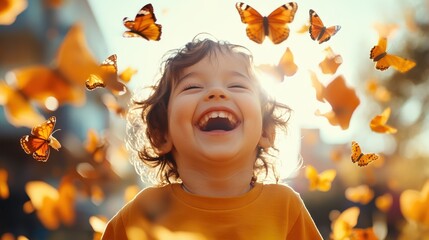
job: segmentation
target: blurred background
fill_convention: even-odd
[[[252,52],[266,88],[280,101],[286,103],[294,110],[287,142],[277,147],[285,154],[285,165],[279,171],[289,176],[285,181],[300,193],[317,226],[325,239],[429,239],[429,71],[429,0],[351,0],[298,1],[298,10],[293,21],[289,24],[290,34],[287,40],[275,46],[268,38],[261,44],[253,43],[247,36],[234,2],[201,0],[166,1],[109,0],[0,0],[0,239],[98,239],[107,221],[145,185],[135,171],[125,146],[126,123],[124,116],[130,95],[155,81],[159,75],[160,65],[166,52],[181,47],[200,33],[208,33],[216,38],[245,46]],[[62,145],[58,152],[52,149],[48,161],[41,162],[24,153],[19,139],[51,116],[56,116],[55,136]],[[146,3],[152,3],[158,23],[162,25],[161,41],[148,41],[142,38],[125,38],[121,35],[126,29],[121,21],[125,16],[132,19]],[[107,87],[86,91],[85,80],[111,54],[117,54],[118,81],[126,85],[128,92],[122,95]],[[369,57],[370,51],[378,42],[379,37],[388,37],[387,52],[415,61],[417,65],[403,74],[391,67],[384,71],[377,70]],[[326,26],[341,25],[339,32],[328,41],[320,45],[308,35],[309,9],[315,10]],[[375,153],[381,157],[361,168],[350,160],[352,140],[358,142],[364,154]],[[270,1],[250,0],[245,2],[265,16],[285,2],[278,0]],[[390,115],[378,133],[370,127],[371,120],[389,107]],[[297,69],[287,73],[280,71],[280,59],[287,54],[286,48],[292,52],[294,58],[288,58],[286,66],[296,65]],[[303,159],[303,166],[297,170],[292,162],[299,153]],[[355,206],[360,210],[351,214],[340,214]],[[334,225],[342,219],[347,227]],[[388,131],[387,124],[398,131]],[[316,172],[308,173],[313,166]]]

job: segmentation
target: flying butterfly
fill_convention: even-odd
[[[123,37],[141,37],[147,40],[159,41],[161,36],[162,30],[162,25],[155,23],[157,19],[156,19],[153,8],[152,4],[148,4],[143,6],[137,14],[134,20],[132,20],[126,17],[122,20],[125,27],[129,29],[123,33]]]
[[[98,73],[99,66],[88,46],[85,37],[83,26],[79,24],[74,24],[68,31],[56,52],[56,56],[51,65],[37,64],[16,68],[9,71],[6,75],[6,82],[0,81],[0,104],[4,106],[7,119],[10,123],[16,126],[23,126],[31,128],[46,119],[36,110],[35,105],[43,109],[53,111],[57,108],[48,105],[49,100],[53,100],[57,102],[57,107],[67,103],[76,106],[82,105],[86,99],[84,87],[85,81],[91,73]]]
[[[61,146],[60,142],[54,137],[51,135],[56,131],[53,131],[56,123],[56,116],[51,116],[47,121],[33,128],[30,135],[26,135],[20,138],[20,142],[21,146],[26,154],[32,154],[33,158],[38,161],[46,162],[48,160],[50,153],[50,147],[51,147],[58,151]]]
[[[316,169],[316,168],[309,164],[306,168],[306,178],[309,179],[309,180],[310,185],[309,187],[310,191],[317,190],[325,192],[329,191],[331,188],[331,184],[334,179],[336,175],[336,170],[334,169],[330,169],[323,171],[320,174]]]
[[[297,3],[293,2],[290,2],[279,7],[272,12],[267,16],[263,16],[256,10],[250,6],[241,2],[239,2],[235,5],[243,23],[247,24],[246,32],[249,39],[259,44],[263,42],[266,36],[275,44],[279,44],[288,38],[290,30],[287,25],[287,24],[292,22],[298,7]]]
[[[375,46],[371,49],[370,54],[370,59],[371,59],[375,62],[376,62],[375,68],[382,71],[387,69],[391,66],[397,70],[402,73],[404,73],[408,71],[413,68],[416,64],[414,61],[400,57],[395,55],[389,54],[386,52],[387,46],[387,38],[383,37],[381,37],[380,39],[379,37],[378,45]]]
[[[319,42],[319,44],[320,44],[327,41],[338,32],[341,28],[341,26],[337,25],[332,26],[328,27],[325,26],[322,21],[318,15],[314,10],[310,9],[309,11],[310,19],[310,24],[309,31],[311,39]]]
[[[352,150],[351,159],[353,163],[356,163],[357,161],[358,166],[362,167],[367,165],[372,162],[380,158],[379,157],[378,155],[374,153],[366,154],[362,153],[361,149],[358,143],[354,141],[352,141],[351,146],[351,152]]]
[[[117,59],[117,55],[112,53],[108,58],[104,60],[100,67],[100,70],[98,74],[96,73],[90,74],[89,78],[85,81],[86,88],[89,90],[93,90],[97,88],[107,88],[116,94],[123,94],[126,90],[126,86],[118,80]]]

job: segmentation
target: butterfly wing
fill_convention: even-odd
[[[306,177],[309,181],[309,188],[310,190],[314,190],[318,188],[317,187],[319,179],[318,173],[316,169],[313,166],[309,165],[306,168],[306,173],[305,171]]]
[[[126,18],[123,19],[123,23],[125,27],[129,29],[129,31],[125,31],[123,34],[124,37],[141,37],[147,40],[159,41],[161,36],[162,30],[162,26],[155,23],[157,19],[156,19],[153,8],[152,4],[148,4],[143,6],[137,14],[134,20]]]
[[[325,27],[322,21],[318,15],[314,10],[310,9],[309,11],[310,19],[310,23],[309,30],[310,36],[312,40],[318,40],[320,33],[323,31]]]
[[[93,90],[97,88],[102,88],[106,87],[115,92],[121,92],[125,90],[125,85],[118,81],[117,68],[117,58],[116,54],[113,54],[104,60],[100,67],[99,74],[91,74],[85,83],[87,90]]]
[[[69,88],[74,88],[74,91],[79,91],[83,96],[81,101],[84,101],[85,92],[84,89],[84,85],[86,80],[90,74],[95,72],[99,69],[99,65],[89,48],[86,41],[84,29],[81,25],[77,24],[71,27],[64,39],[58,51],[56,61],[57,64],[55,69],[59,74],[63,81],[67,82],[70,85]],[[60,92],[71,91],[67,88]]]
[[[309,11],[310,17],[310,25],[309,29],[310,37],[314,40],[319,42],[319,44],[320,44],[327,41],[339,31],[342,28],[338,25],[331,26],[326,28],[319,16],[314,10],[310,9]]]
[[[287,76],[291,76],[295,74],[297,71],[298,67],[294,61],[294,58],[290,48],[287,48],[285,52],[279,62],[278,66],[282,73]]]
[[[351,146],[351,153],[352,151],[351,158],[351,159],[354,164],[357,160],[358,161],[362,154],[361,149],[358,143],[354,141],[352,141]]]
[[[264,18],[259,12],[250,6],[244,3],[240,2],[239,2],[235,5],[243,23],[247,24],[246,31],[246,33],[250,40],[251,40],[259,44],[260,44],[265,40]]]
[[[31,127],[43,121],[44,117],[36,111],[34,107],[30,103],[28,99],[21,92],[10,86],[6,82],[0,81],[0,105],[3,105],[6,118],[8,122],[17,127],[22,126]]]
[[[374,153],[369,153],[371,154],[363,154],[358,161],[358,166],[363,167],[361,166],[365,166],[374,161],[380,158],[379,157],[379,156]]]
[[[381,38],[379,38],[378,44],[371,49],[370,54],[370,59],[372,59],[375,63],[376,61],[376,69],[383,70],[389,69],[390,65],[386,59],[384,57],[388,54],[386,53],[387,43],[387,38],[383,37]]]
[[[387,64],[391,66],[397,70],[402,73],[404,73],[408,71],[413,68],[416,64],[414,61],[397,56],[396,55],[386,54],[386,55],[383,59]]]
[[[290,30],[287,24],[292,22],[298,7],[297,3],[291,2],[281,6],[276,9],[267,17],[268,23],[268,36],[274,44],[278,44],[282,42],[288,38]]]
[[[321,191],[325,192],[330,190],[331,188],[332,181],[333,181],[336,175],[336,170],[332,169],[328,169],[330,170],[326,170],[319,174],[319,180],[318,189]]]

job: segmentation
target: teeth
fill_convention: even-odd
[[[199,122],[198,124],[200,128],[203,128],[207,123],[209,119],[214,118],[227,118],[232,125],[234,125],[237,123],[237,119],[231,113],[223,111],[212,111],[214,112],[210,112],[202,117]]]

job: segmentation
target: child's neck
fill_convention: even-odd
[[[212,171],[208,172],[199,170],[199,171],[188,170],[186,173],[182,173],[182,188],[186,191],[194,194],[206,196],[211,197],[232,197],[241,195],[251,190],[253,186],[251,181],[253,173],[253,169],[240,169],[240,171],[232,172],[226,175],[224,170],[221,174],[217,174]]]

